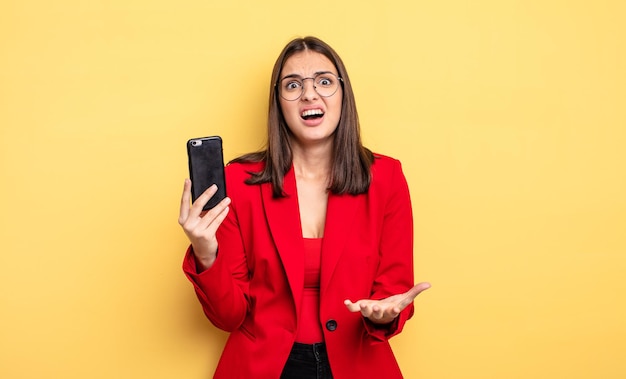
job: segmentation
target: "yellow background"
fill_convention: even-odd
[[[434,287],[418,299],[416,316],[392,343],[406,378],[626,378],[626,97],[624,1],[493,0],[461,1],[262,1],[140,0],[60,1],[4,0],[0,6],[0,378],[205,378],[211,376],[226,336],[207,322],[180,268],[186,240],[176,221],[182,182],[187,175],[185,140],[214,133],[224,137],[226,160],[263,146],[270,69],[282,46],[293,37],[314,34],[331,43],[345,60],[355,88],[365,143],[372,149],[401,159],[411,188],[416,223],[416,279],[431,281]]]

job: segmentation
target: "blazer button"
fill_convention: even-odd
[[[337,328],[337,323],[335,320],[331,319],[327,321],[325,325],[326,325],[326,329],[331,332],[336,330]]]

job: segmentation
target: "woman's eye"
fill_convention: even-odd
[[[332,85],[332,80],[329,78],[320,78],[318,82],[320,86],[328,86]]]
[[[300,83],[296,81],[291,81],[293,82],[288,82],[285,87],[287,91],[288,90],[295,90],[300,88],[301,86],[301,84]]]

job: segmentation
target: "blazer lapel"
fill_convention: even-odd
[[[271,183],[266,183],[261,186],[263,206],[271,234],[284,268],[295,302],[297,315],[299,311],[304,285],[304,246],[302,236],[295,176],[293,167],[284,176],[284,191],[286,197],[273,199]]]
[[[295,302],[297,315],[299,314],[304,284],[304,248],[298,202],[295,175],[292,167],[286,174],[284,178],[284,198],[273,198],[271,183],[266,183],[261,186],[263,204],[266,217],[273,240],[283,265]],[[329,194],[322,250],[321,275],[320,282],[320,293],[322,297],[332,277],[336,266],[349,240],[356,237],[351,235],[353,225],[352,221],[359,210],[363,205],[363,196]]]
[[[323,243],[322,246],[322,257],[320,287],[320,296],[324,297],[324,292],[328,286],[333,274],[338,261],[345,249],[347,242],[355,237],[351,236],[354,218],[362,204],[362,195],[357,196],[351,195],[337,195],[329,194]]]

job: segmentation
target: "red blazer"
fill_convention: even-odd
[[[262,164],[235,164],[226,166],[227,190],[232,200],[230,212],[218,231],[219,249],[217,259],[211,268],[198,275],[192,252],[188,251],[182,268],[194,286],[205,313],[215,326],[231,333],[226,344],[215,373],[215,378],[279,378],[296,336],[298,315],[303,294],[304,265],[302,236],[294,173],[291,169],[284,178],[285,198],[273,199],[271,184],[244,185],[250,171],[260,171]],[[401,373],[387,339],[401,331],[405,323],[413,314],[413,306],[408,306],[390,326],[378,327],[357,313],[350,313],[343,303],[346,298],[354,301],[366,298],[379,299],[405,292],[413,286],[413,226],[409,190],[399,161],[377,154],[372,169],[372,181],[367,195],[329,195],[322,251],[320,294],[320,316],[331,368],[335,379],[370,378],[402,378]]]

